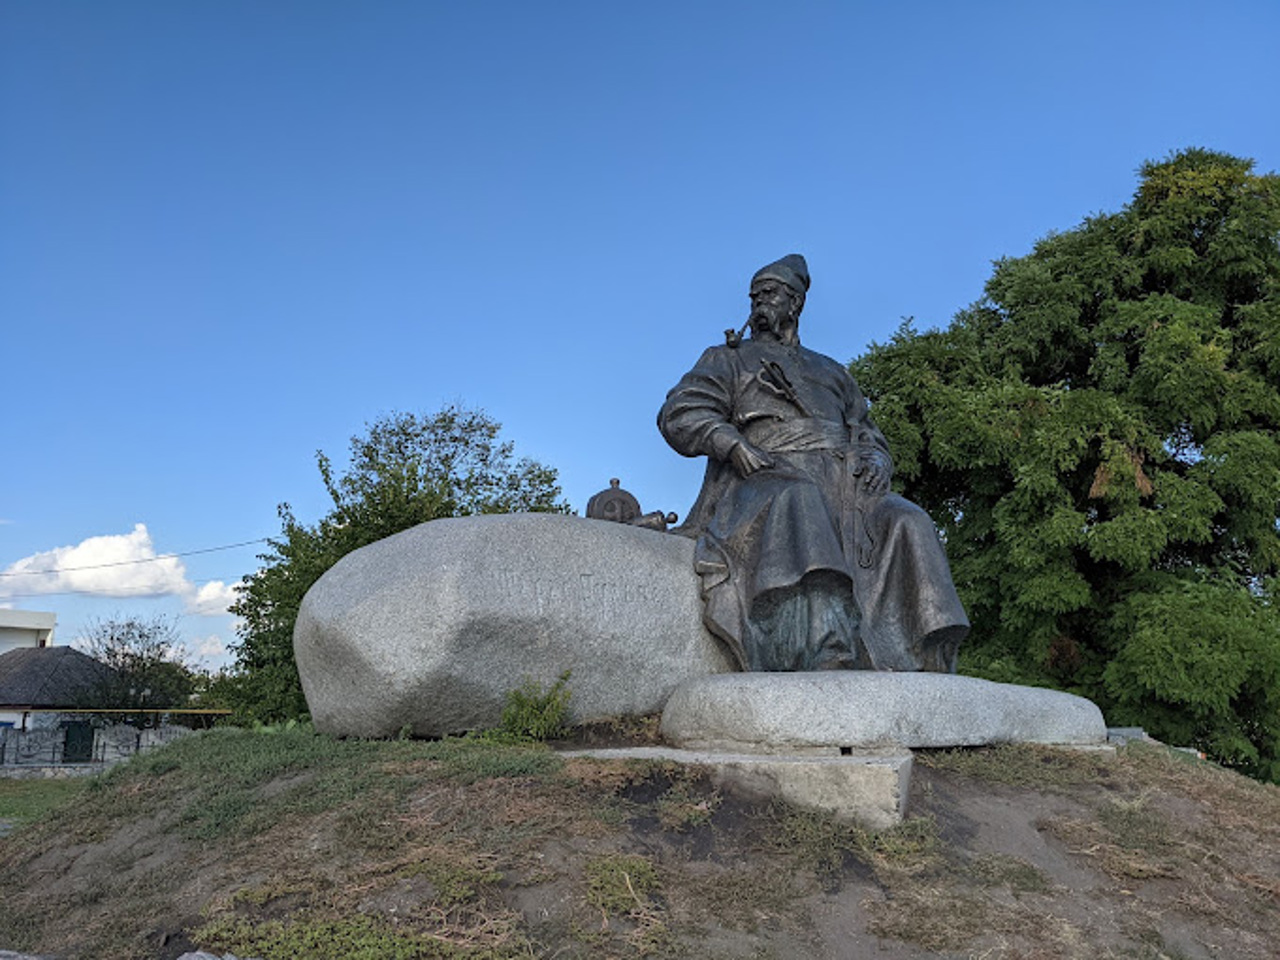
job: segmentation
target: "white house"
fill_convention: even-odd
[[[56,624],[56,614],[51,613],[9,609],[0,609],[0,656],[12,650],[42,648],[52,646],[54,642],[54,631]],[[8,710],[0,703],[0,727],[10,727],[24,724],[26,717],[21,711]]]
[[[0,609],[0,655],[13,649],[46,647],[54,645],[54,631],[56,624],[56,614],[43,612],[8,609]]]

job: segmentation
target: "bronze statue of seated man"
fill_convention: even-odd
[[[657,419],[664,438],[681,455],[709,458],[702,489],[685,522],[673,531],[696,539],[695,564],[701,578],[705,622],[745,670],[810,670],[836,668],[954,672],[958,646],[969,630],[935,526],[924,510],[888,490],[894,466],[884,437],[870,419],[867,401],[844,365],[800,345],[797,326],[811,280],[804,259],[794,253],[759,270],[750,282],[750,337],[728,330],[725,345],[711,347],[669,393]]]

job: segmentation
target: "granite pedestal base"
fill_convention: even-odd
[[[906,813],[914,749],[1026,742],[1096,748],[1105,746],[1108,734],[1100,711],[1092,702],[1068,694],[937,673],[841,672],[813,673],[734,673],[688,679],[676,688],[663,711],[661,730],[671,748],[588,751],[593,756],[662,759],[708,767],[714,783],[752,796],[776,798],[881,830],[901,822]]]

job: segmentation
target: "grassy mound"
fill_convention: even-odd
[[[369,742],[336,740],[301,729],[272,733],[223,729],[182,739],[84,784],[49,788],[0,781],[0,816],[30,817],[38,805],[49,809],[0,840],[0,875],[6,878],[0,946],[67,958],[171,958],[194,948],[273,960],[560,957],[839,958],[858,957],[1273,958],[1280,922],[1280,791],[1160,747],[1134,746],[1112,755],[1017,747],[918,754],[910,821],[876,835],[826,817],[720,794],[700,771],[667,764],[565,758],[548,747],[480,739]]]

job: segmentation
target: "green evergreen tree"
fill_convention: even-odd
[[[1140,724],[1159,738],[1192,746],[1260,778],[1280,781],[1280,531],[1280,177],[1256,174],[1250,161],[1198,148],[1142,166],[1137,194],[1121,212],[1090,217],[1073,230],[1045,237],[1028,256],[998,260],[983,299],[959,313],[946,330],[918,333],[908,321],[886,345],[876,344],[852,365],[892,446],[900,491],[930,511],[942,528],[959,590],[975,625],[960,669],[990,679],[1063,687],[1096,700],[1112,724]]]
[[[269,541],[261,569],[243,579],[232,612],[240,618],[234,675],[220,684],[218,692],[243,718],[269,722],[299,718],[308,712],[293,657],[292,634],[299,607],[307,590],[344,555],[360,547],[426,521],[445,517],[512,512],[567,512],[554,469],[528,459],[515,460],[512,443],[499,441],[500,425],[481,412],[449,406],[428,417],[396,412],[371,424],[365,435],[351,438],[349,470],[337,476],[327,455],[317,450],[317,466],[334,507],[314,526],[298,522],[288,503],[280,504],[281,537]]]

